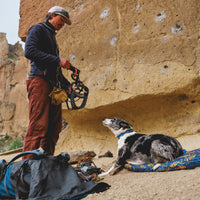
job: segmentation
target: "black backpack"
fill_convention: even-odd
[[[100,192],[104,191],[110,187],[109,185],[103,182],[96,183],[92,182],[86,182],[78,176],[77,172],[74,169],[68,162],[70,158],[68,153],[64,152],[56,156],[48,156],[42,153],[41,150],[36,150],[34,151],[30,151],[24,152],[19,154],[15,157],[8,163],[4,160],[0,160],[0,199],[28,199],[35,200],[39,199],[48,200],[62,200],[79,199],[83,198],[89,194],[96,192]],[[22,160],[15,162],[14,161],[22,156],[27,154],[34,154],[36,158]]]

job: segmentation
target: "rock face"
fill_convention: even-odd
[[[7,42],[5,33],[0,33],[0,77],[1,81],[0,90],[0,133],[6,133],[11,136],[23,136],[26,130],[28,117],[28,104],[25,84],[27,71],[28,67],[26,59],[24,57],[24,53],[22,47],[18,42],[14,45],[9,45]]]
[[[116,143],[111,132],[104,127],[101,122],[103,118],[120,117],[133,124],[136,131],[147,133],[164,133],[176,137],[187,135],[199,134],[200,130],[200,86],[200,79],[199,75],[200,63],[199,20],[200,0],[176,0],[160,1],[156,0],[148,1],[116,0],[112,1],[108,0],[56,0],[52,1],[44,0],[39,2],[35,0],[21,0],[20,9],[20,15],[19,36],[25,41],[28,29],[31,25],[43,21],[50,7],[58,5],[68,9],[73,25],[64,27],[57,35],[61,56],[69,59],[72,64],[81,70],[80,78],[90,89],[89,97],[86,108],[76,111],[68,111],[63,106],[63,115],[69,124],[68,130],[63,131],[57,146],[57,151],[69,150],[88,150],[92,149],[99,153],[109,150],[115,151]]]

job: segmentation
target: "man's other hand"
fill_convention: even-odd
[[[61,66],[65,69],[69,69],[72,65],[71,64],[67,59],[61,58],[60,60],[60,64],[59,62],[60,66]]]

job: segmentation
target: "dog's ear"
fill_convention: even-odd
[[[122,121],[122,123],[121,121],[119,125],[124,129],[128,129],[132,128],[132,125],[131,125],[126,122]]]

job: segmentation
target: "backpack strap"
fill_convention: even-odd
[[[19,158],[24,156],[25,155],[29,154],[33,154],[37,156],[38,158],[45,155],[44,152],[44,150],[40,147],[39,149],[30,151],[26,151],[16,155],[13,159],[12,158],[10,162],[8,162],[7,167],[12,163]]]

